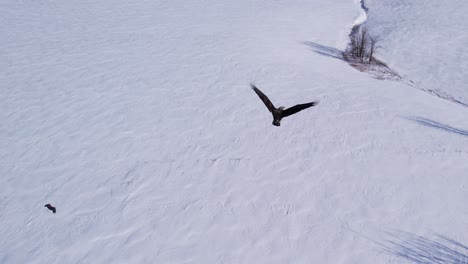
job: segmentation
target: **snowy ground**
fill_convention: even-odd
[[[373,33],[381,37],[383,41],[383,47],[378,54],[395,70],[401,75],[416,83],[418,87],[438,93],[462,102],[468,107],[468,90],[467,86],[468,80],[468,51],[466,47],[468,43],[468,23],[466,22],[468,6],[468,0],[451,0],[447,1],[427,0],[422,3],[411,0],[365,0],[366,5],[370,8],[370,14],[367,21]]]
[[[345,49],[348,32],[361,11],[358,1],[284,1],[242,0],[229,2],[210,0],[188,2],[184,1],[7,1],[1,1],[0,32],[0,70],[0,108],[0,263],[408,263],[432,256],[451,256],[462,264],[468,254],[466,225],[468,221],[468,109],[397,82],[377,80],[330,55],[334,49]],[[253,81],[278,107],[320,99],[320,104],[283,120],[280,128],[272,126],[270,113],[248,86]],[[455,91],[463,91],[466,79],[437,79]],[[420,81],[434,73],[417,66],[411,76]],[[450,41],[456,50],[466,51],[466,42]],[[394,28],[392,41],[408,37]],[[58,207],[55,215],[43,207],[47,202]],[[324,47],[322,55],[313,50],[311,42]],[[436,243],[432,232],[449,238]],[[409,52],[412,61],[422,59],[422,54]],[[420,13],[437,11],[423,6]],[[444,57],[451,66],[459,61]],[[425,25],[411,22],[406,28]],[[433,34],[445,34],[431,28]],[[370,12],[377,6],[370,2]],[[391,11],[380,13],[391,17]]]

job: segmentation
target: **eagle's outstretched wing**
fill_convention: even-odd
[[[318,101],[314,101],[316,102],[312,102],[303,104],[299,104],[284,110],[282,113],[282,117],[284,117],[289,116],[307,108],[314,106],[318,104]]]
[[[55,214],[56,212],[56,208],[54,207],[50,204],[46,204],[45,207],[50,210]]]
[[[271,113],[272,112],[275,108],[273,104],[266,95],[261,92],[255,85],[251,84],[250,85],[250,86],[256,93],[264,103]]]

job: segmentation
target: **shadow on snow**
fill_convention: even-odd
[[[399,231],[395,233],[389,233],[390,239],[381,244],[385,251],[397,257],[416,263],[420,263],[461,264],[468,264],[468,247],[450,238],[440,235],[432,235],[431,238],[417,235],[402,231]]]
[[[457,134],[464,136],[468,136],[468,131],[452,127],[435,121],[426,118],[413,116],[408,116],[410,117],[403,117],[406,119],[420,124],[421,125],[430,127],[443,130],[449,132]]]
[[[343,55],[343,52],[335,48],[319,44],[314,42],[306,41],[301,43],[308,46],[314,51],[314,52],[324,56],[335,58],[344,61],[345,59]]]

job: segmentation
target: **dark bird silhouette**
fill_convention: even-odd
[[[284,109],[283,105],[278,108],[276,108],[266,95],[261,92],[255,85],[251,84],[250,85],[251,87],[260,98],[266,106],[273,116],[273,120],[272,124],[276,126],[280,126],[280,122],[282,118],[292,115],[300,111],[318,104],[318,101],[310,102],[311,103],[299,104],[294,106],[287,109]]]
[[[56,208],[54,207],[50,204],[46,204],[45,207],[50,210],[55,214],[56,212]]]

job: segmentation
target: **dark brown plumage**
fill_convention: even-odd
[[[287,109],[286,109],[282,106],[278,108],[276,108],[266,95],[261,92],[255,85],[251,84],[250,85],[251,87],[259,97],[264,103],[273,116],[273,120],[272,124],[276,126],[280,126],[280,122],[282,118],[292,115],[300,111],[318,104],[318,101],[303,104],[299,104],[294,106]]]
[[[50,210],[55,214],[56,212],[56,208],[54,207],[50,204],[46,204],[45,207]]]

